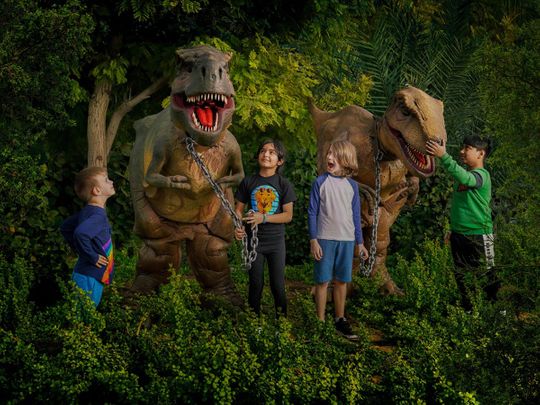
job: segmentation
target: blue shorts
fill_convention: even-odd
[[[341,241],[317,239],[323,251],[323,255],[320,261],[315,260],[314,271],[314,280],[316,284],[320,284],[328,282],[334,279],[343,282],[347,283],[352,281],[352,271],[355,241]]]
[[[90,298],[93,302],[95,307],[97,307],[101,300],[103,289],[103,284],[94,278],[89,276],[74,272],[73,271],[72,278],[77,286],[84,291]]]

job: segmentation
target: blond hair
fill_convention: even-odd
[[[83,201],[87,202],[91,199],[92,195],[92,189],[98,184],[96,176],[103,174],[107,175],[107,169],[102,167],[89,167],[82,170],[76,175],[74,185],[74,189],[77,196]]]
[[[358,164],[356,150],[354,146],[350,141],[344,140],[338,141],[333,141],[329,148],[329,152],[331,150],[335,158],[339,164],[342,168],[341,176],[348,177],[353,175],[357,173],[358,168]]]

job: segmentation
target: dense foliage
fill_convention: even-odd
[[[401,259],[395,269],[398,278],[409,294],[403,299],[381,298],[372,282],[362,277],[355,280],[359,289],[349,304],[350,317],[363,321],[355,326],[361,336],[359,343],[350,343],[336,335],[331,322],[321,323],[314,317],[314,304],[303,281],[309,277],[309,266],[288,268],[289,277],[304,287],[289,290],[291,312],[288,319],[274,320],[271,295],[265,293],[262,318],[240,311],[217,300],[210,309],[201,307],[199,287],[190,275],[179,274],[157,294],[137,299],[136,306],[128,306],[119,293],[119,286],[133,275],[134,259],[127,250],[120,251],[117,283],[107,291],[102,308],[98,312],[69,285],[62,283],[63,299],[57,304],[39,312],[28,310],[27,302],[31,281],[28,270],[20,260],[11,265],[9,280],[3,285],[2,328],[0,332],[0,394],[9,401],[31,401],[140,403],[207,402],[232,403],[274,402],[291,403],[333,402],[352,403],[487,403],[533,403],[539,394],[536,330],[540,325],[537,315],[519,316],[519,308],[505,305],[506,316],[499,312],[503,306],[491,306],[480,296],[475,297],[475,310],[469,315],[456,305],[457,289],[453,281],[447,248],[428,242],[421,247],[423,253],[410,262]],[[242,293],[246,293],[246,274],[238,269],[234,275]]]
[[[538,355],[540,191],[538,183],[540,107],[537,95],[540,84],[540,7],[535,0],[508,1],[356,0],[274,1],[136,0],[109,2],[9,0],[0,3],[0,158],[0,398],[12,402],[57,402],[168,403],[184,402],[383,403],[537,403],[540,396]],[[169,93],[164,88],[136,107],[122,121],[107,166],[119,193],[107,205],[119,254],[117,278],[97,312],[75,292],[69,278],[73,260],[57,230],[61,220],[80,207],[71,188],[74,174],[86,164],[88,104],[98,81],[111,81],[110,111],[160,77],[172,72],[175,48],[207,43],[234,53],[230,70],[237,94],[237,111],[231,129],[241,144],[247,174],[257,170],[252,156],[262,138],[277,137],[289,148],[285,174],[295,186],[298,198],[293,223],[287,226],[290,318],[274,321],[270,295],[265,293],[265,315],[260,319],[218,301],[210,308],[202,305],[199,289],[186,268],[156,294],[125,303],[121,289],[133,276],[138,244],[131,232],[133,221],[127,170],[135,120],[160,110]],[[322,109],[334,110],[355,103],[382,115],[392,93],[408,82],[444,100],[450,153],[456,155],[462,136],[475,132],[493,137],[496,147],[487,164],[494,180],[498,272],[504,285],[494,306],[477,292],[470,315],[456,306],[457,294],[447,247],[438,245],[447,226],[451,179],[442,170],[422,184],[417,205],[402,214],[393,229],[389,270],[408,295],[401,299],[378,296],[374,281],[356,277],[357,290],[347,308],[361,339],[353,345],[335,335],[332,325],[317,323],[309,290],[311,266],[308,251],[306,213],[310,186],[315,174],[315,141],[305,101],[311,96]],[[245,296],[246,276],[239,268],[238,246],[231,249],[235,280]]]

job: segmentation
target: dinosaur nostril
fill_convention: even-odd
[[[220,81],[222,79],[223,69],[221,68],[219,68],[219,75]]]
[[[204,67],[202,67],[201,70],[203,78],[206,76],[206,68]]]

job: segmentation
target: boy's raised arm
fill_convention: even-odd
[[[426,148],[427,152],[439,158],[444,168],[449,172],[451,176],[461,184],[463,184],[469,187],[477,187],[477,179],[475,175],[457,164],[457,163],[446,151],[445,143],[441,144],[431,140],[426,143]]]

